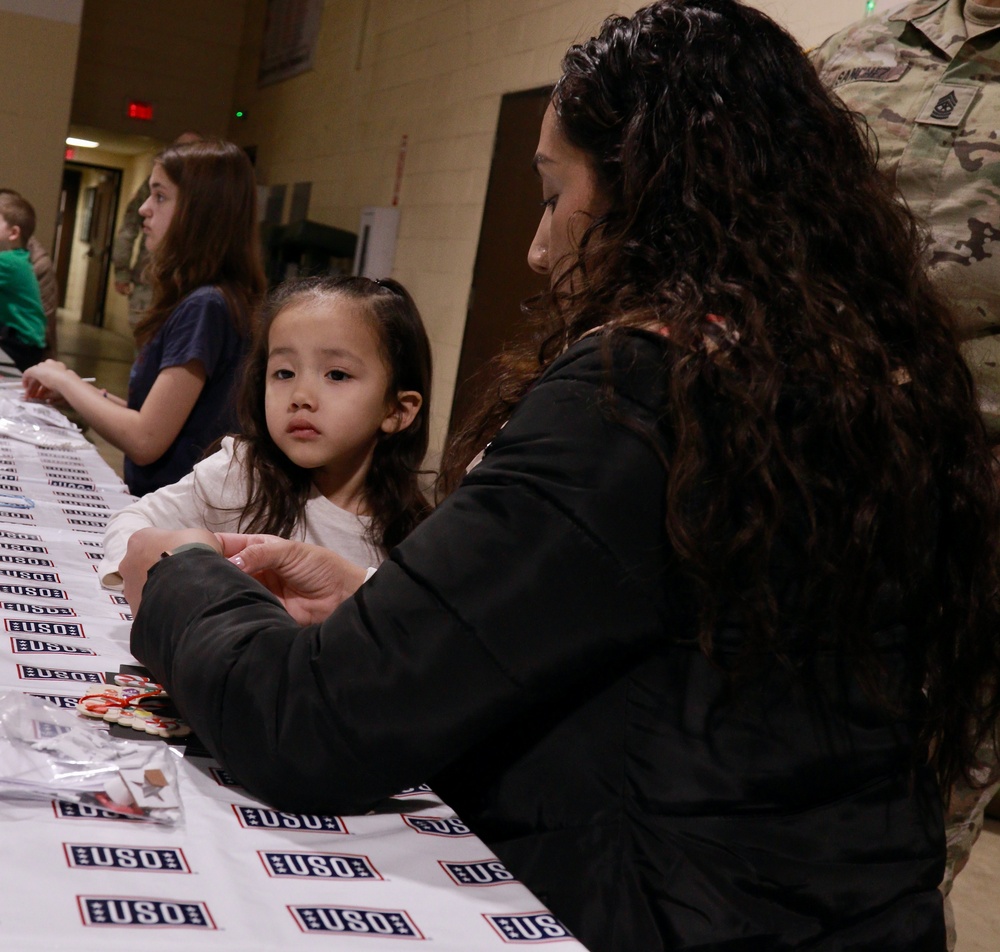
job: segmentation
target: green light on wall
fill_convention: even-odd
[[[243,110],[235,110],[235,118],[241,120],[246,118],[246,112]],[[871,0],[868,1],[871,2]]]
[[[876,0],[866,0],[865,11],[865,16],[870,15],[875,12]]]

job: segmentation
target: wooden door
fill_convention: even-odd
[[[454,431],[490,384],[490,360],[524,331],[520,302],[546,288],[549,279],[530,270],[526,255],[542,212],[540,182],[531,165],[537,145],[541,120],[551,93],[551,86],[530,91],[507,94],[502,99],[456,383],[450,426]]]
[[[82,181],[82,172],[76,168],[64,167],[55,242],[56,266],[56,278],[59,290],[59,307],[65,306],[72,247],[75,231],[77,207]]]
[[[110,264],[115,221],[121,177],[121,172],[117,170],[103,170],[95,187],[89,230],[89,250],[87,254],[87,270],[81,315],[81,322],[98,326],[103,326],[105,302]]]

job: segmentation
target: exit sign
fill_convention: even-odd
[[[129,100],[127,104],[127,114],[128,118],[144,121],[149,121],[153,120],[154,116],[153,104],[149,102],[135,101]]]

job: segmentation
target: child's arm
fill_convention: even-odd
[[[233,440],[227,437],[218,452],[197,464],[192,472],[177,482],[146,495],[113,515],[106,528],[104,539],[104,557],[98,568],[99,580],[104,587],[121,591],[122,581],[118,568],[132,534],[140,529],[153,527],[163,529],[205,528],[212,532],[234,530],[242,512],[245,496],[242,474],[238,468],[229,469],[233,458]]]
[[[161,370],[140,410],[129,409],[120,401],[107,398],[101,390],[86,382],[60,362],[49,360],[28,369],[22,377],[26,394],[30,398],[45,398],[57,393],[83,417],[90,426],[138,465],[148,465],[161,457],[175,440],[192,410],[205,384],[207,373],[199,360]]]

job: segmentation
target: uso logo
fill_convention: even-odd
[[[97,508],[109,509],[102,495],[92,493],[70,492],[62,490],[53,490],[54,494],[59,497],[72,499],[91,500],[98,503]]]
[[[7,595],[13,595],[25,597],[35,597],[50,598],[60,600],[65,600],[68,598],[67,594],[64,590],[55,588],[38,586],[27,586],[12,584],[0,584],[0,593]]]
[[[47,549],[42,546],[35,546],[4,542],[0,544],[0,549],[9,551],[24,552],[41,555],[47,554]],[[16,538],[36,538],[28,534],[19,533],[12,536]]]
[[[67,607],[44,605],[39,605],[11,602],[0,602],[0,609],[28,614],[53,616],[68,617],[76,617],[76,612],[72,609]]]
[[[46,680],[69,681],[88,683],[105,684],[105,679],[100,673],[74,670],[55,669],[17,664],[18,677],[23,680]]]
[[[420,834],[454,837],[472,836],[472,831],[456,816],[448,818],[415,816],[403,814],[402,818],[406,824]]]
[[[190,869],[182,851],[177,848],[152,848],[63,843],[68,865],[72,868],[81,869],[105,869],[167,873],[191,873]]]
[[[509,872],[501,862],[494,858],[480,861],[462,863],[439,860],[439,864],[456,884],[460,886],[489,886],[517,882],[513,874]]]
[[[506,943],[540,943],[573,939],[572,934],[551,913],[545,912],[506,915],[483,914],[484,917]]]
[[[407,912],[403,910],[352,908],[329,906],[289,906],[288,908],[302,931],[313,933],[332,933],[414,939],[424,938]]]
[[[76,646],[70,646],[52,642],[21,638],[11,638],[12,653],[16,654],[25,653],[31,654],[36,653],[61,653],[66,654],[95,656],[96,652],[88,648]]]
[[[394,797],[401,798],[429,795],[434,795],[430,786],[426,784],[421,784],[417,786],[406,788],[398,792]]]
[[[16,633],[59,636],[64,637],[75,637],[84,638],[85,634],[82,625],[75,623],[47,622],[39,622],[27,620],[4,619],[4,626],[7,631]]]
[[[66,521],[71,525],[81,527],[90,528],[95,530],[102,529],[106,526],[107,522],[103,520],[99,521],[67,517]]]
[[[59,583],[60,579],[56,573],[50,572],[36,572],[20,569],[0,568],[0,575],[25,581],[55,583]]]
[[[35,534],[29,533],[17,532],[5,530],[0,530],[0,537],[7,539],[37,541],[41,541],[41,537]]]
[[[83,490],[91,492],[96,492],[96,485],[91,482],[81,481],[76,481],[50,478],[49,483],[51,486],[65,489],[70,489]]]
[[[84,925],[89,926],[202,928],[212,930],[217,929],[204,902],[190,902],[156,899],[98,896],[78,896],[77,899]]]
[[[28,696],[38,698],[58,708],[68,710],[76,710],[78,699],[77,697],[69,697],[57,695],[43,694],[35,694],[28,692],[23,692]]]
[[[0,553],[0,563],[7,564],[26,565],[48,567],[54,567],[54,562],[49,559],[25,556],[16,556]]]
[[[89,474],[87,470],[82,468],[73,466],[54,465],[47,462],[42,465],[46,472],[56,474],[60,473],[65,474],[71,474],[86,478]]]
[[[299,851],[257,851],[266,870],[271,877],[286,877],[365,880],[379,880],[383,878],[366,856],[350,854],[314,853]]]
[[[60,801],[51,801],[57,819],[95,819],[131,822],[142,822],[139,818],[107,810],[86,804],[79,804]]]
[[[232,804],[233,809],[243,827],[251,829],[277,829],[329,833],[348,833],[347,829],[340,817],[335,816],[280,813],[266,809],[248,807]]]
[[[216,767],[210,767],[208,772],[219,786],[233,786],[237,787],[241,786],[231,773],[222,768]]]

